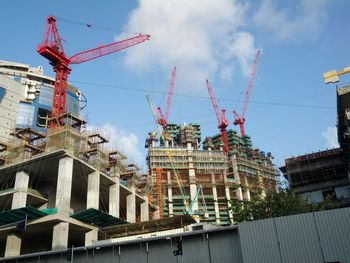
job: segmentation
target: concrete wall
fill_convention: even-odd
[[[349,198],[350,196],[350,186],[348,185],[346,186],[336,187],[335,189],[336,197],[339,199],[345,198]]]
[[[301,197],[309,203],[320,203],[324,201],[324,200],[321,189],[317,191],[314,191],[301,194],[300,195]]]
[[[309,203],[320,203],[324,201],[324,199],[323,192],[326,191],[330,190],[334,190],[335,194],[335,198],[339,199],[339,200],[343,199],[350,198],[350,194],[349,185],[344,185],[346,186],[343,186],[328,188],[320,190],[307,192],[300,194],[299,195],[303,198]]]
[[[7,140],[11,137],[9,136],[16,124],[17,115],[19,102],[22,98],[20,94],[23,93],[23,86],[19,83],[12,79],[0,74],[0,140]]]

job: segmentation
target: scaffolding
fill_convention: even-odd
[[[0,165],[7,165],[28,160],[38,155],[57,151],[64,150],[69,154],[84,161],[107,175],[118,178],[123,185],[128,186],[135,186],[139,193],[145,185],[141,179],[140,167],[133,163],[128,163],[126,155],[119,150],[110,148],[108,138],[98,130],[86,131],[82,131],[82,127],[85,122],[69,114],[64,114],[65,121],[66,125],[52,127],[48,129],[47,133],[42,133],[30,128],[18,129],[12,133],[12,139],[6,143],[0,143]],[[57,119],[60,121],[63,119]]]
[[[30,128],[25,128],[23,129],[19,129],[13,132],[11,135],[13,138],[7,142],[7,146],[2,148],[2,150],[4,153],[4,163],[15,163],[30,159],[34,156],[39,154],[45,151],[45,134],[43,134]]]

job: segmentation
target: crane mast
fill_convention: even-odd
[[[52,106],[50,127],[60,126],[64,124],[64,120],[62,115],[66,113],[66,106],[68,82],[68,76],[71,71],[70,64],[78,64],[104,56],[121,50],[143,42],[149,39],[151,35],[143,35],[141,34],[135,37],[105,45],[76,54],[71,57],[67,57],[64,51],[61,38],[57,29],[55,17],[51,16],[47,20],[46,30],[45,31],[44,42],[37,47],[38,53],[50,61],[56,75],[55,80],[54,92]]]
[[[244,102],[241,115],[239,115],[235,109],[233,112],[235,118],[234,125],[239,125],[242,138],[244,135],[245,137],[245,113],[246,113],[250,98],[255,79],[260,56],[261,54],[261,50],[258,50],[255,57],[252,70],[250,74],[247,90],[246,90]]]
[[[206,83],[208,91],[218,122],[218,128],[220,129],[221,135],[223,141],[224,147],[224,152],[227,153],[228,151],[228,140],[227,133],[226,129],[229,123],[227,119],[226,118],[226,111],[225,109],[221,109],[221,113],[220,115],[220,110],[213,90],[211,85],[207,79],[206,82]]]

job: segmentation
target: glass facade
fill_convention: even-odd
[[[45,108],[47,108],[44,106],[48,106],[51,110],[53,94],[53,88],[47,86],[42,84],[40,90],[40,94],[38,103]],[[66,105],[67,111],[72,113],[77,116],[79,116],[79,99],[77,95],[70,91],[68,91],[67,94],[67,98]]]
[[[53,88],[47,86],[43,84],[40,87],[39,104],[40,104],[52,107],[51,106],[52,104],[53,92]]]
[[[79,105],[79,97],[77,95],[70,91],[68,91],[67,96],[67,101],[66,103],[67,111],[72,113],[73,115],[78,116],[79,116],[79,110],[80,112]]]
[[[45,132],[46,130],[45,126],[47,121],[46,119],[50,117],[50,114],[52,106],[53,92],[53,88],[44,84],[41,84],[40,89],[40,95],[31,103],[20,102],[19,112],[17,119],[17,127],[20,128],[29,127]],[[67,101],[66,105],[67,111],[79,117],[80,110],[79,105],[79,97],[74,93],[68,90],[67,95]]]
[[[6,89],[5,88],[0,86],[0,102],[1,102],[6,94]]]
[[[15,125],[19,128],[29,127],[33,127],[34,120],[35,106],[32,104],[20,102],[19,107],[17,118],[17,125]]]

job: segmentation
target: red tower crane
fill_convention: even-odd
[[[245,122],[245,115],[249,102],[249,101],[253,86],[257,70],[258,62],[259,64],[259,59],[261,52],[262,51],[258,50],[254,60],[253,66],[252,70],[250,74],[248,86],[245,94],[245,98],[243,106],[241,115],[237,115],[239,114],[234,110],[233,113],[235,118],[234,125],[239,125],[241,134],[241,136],[245,136],[245,130],[244,126]]]
[[[208,91],[218,122],[218,128],[220,129],[221,135],[224,145],[224,152],[227,153],[228,151],[228,140],[227,133],[226,129],[229,123],[227,119],[226,118],[226,111],[225,109],[221,109],[221,113],[220,115],[220,110],[213,90],[208,80],[206,80],[206,83]]]
[[[51,16],[47,20],[47,24],[43,43],[39,45],[37,49],[38,53],[48,59],[53,67],[55,74],[56,72],[51,118],[59,120],[58,122],[51,121],[50,126],[53,127],[62,125],[64,121],[62,117],[62,114],[66,113],[66,101],[68,82],[68,76],[71,71],[70,64],[78,64],[104,56],[141,43],[149,39],[151,35],[145,35],[139,34],[138,36],[115,42],[92,49],[78,53],[70,57],[67,57],[64,51],[61,39],[56,26],[56,21],[55,17]]]
[[[166,132],[166,127],[168,123],[168,119],[169,117],[173,94],[175,85],[176,77],[176,65],[173,69],[170,83],[167,101],[165,117],[163,114],[160,105],[157,109],[158,115],[158,122],[162,127],[164,132],[165,130]]]

